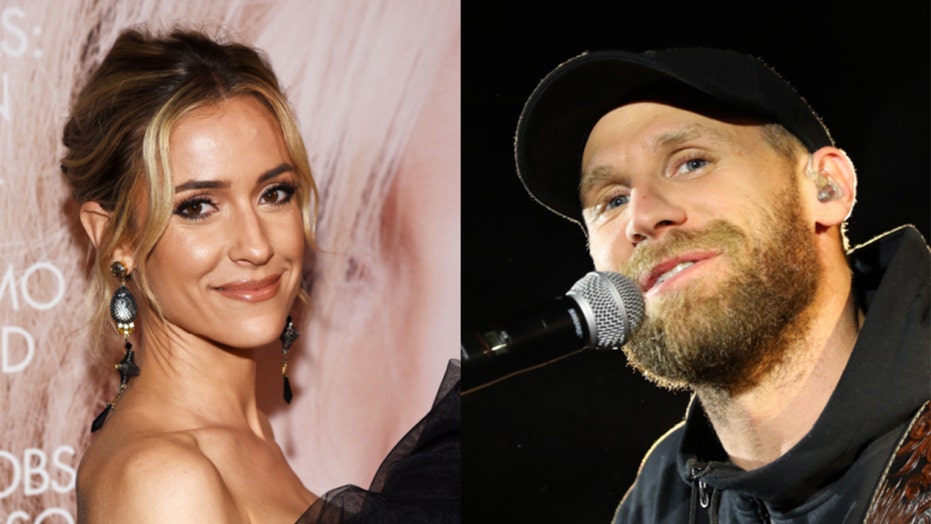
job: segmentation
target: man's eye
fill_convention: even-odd
[[[604,211],[612,210],[627,204],[629,201],[629,195],[618,195],[611,198],[605,202],[604,207]]]
[[[678,168],[675,174],[676,176],[690,173],[696,171],[705,167],[709,163],[708,160],[701,158],[693,158],[695,159],[690,159],[682,163]]]

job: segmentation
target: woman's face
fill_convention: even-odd
[[[169,331],[190,334],[235,348],[257,347],[274,341],[281,332],[300,285],[305,238],[293,164],[276,119],[269,110],[253,97],[240,96],[191,112],[176,123],[170,135],[170,169],[174,187],[173,212],[167,228],[148,260],[146,268],[152,292],[162,309]]]

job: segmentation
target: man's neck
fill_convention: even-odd
[[[850,291],[845,299],[832,298],[841,282],[834,282],[835,286],[823,286],[821,295],[808,310],[814,315],[805,334],[794,339],[790,357],[776,368],[769,370],[755,386],[735,394],[713,389],[698,389],[697,393],[718,436],[733,463],[747,470],[755,469],[771,463],[797,444],[811,429],[826,405],[850,357],[861,323],[861,314]],[[846,289],[851,290],[848,276]]]

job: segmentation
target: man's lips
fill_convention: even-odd
[[[242,301],[251,302],[259,302],[267,300],[271,298],[277,294],[280,287],[281,274],[273,275],[257,280],[246,280],[233,282],[221,285],[214,288],[219,293],[229,298]]]
[[[717,252],[694,252],[677,256],[666,260],[655,266],[638,281],[641,290],[645,293],[651,290],[699,262],[717,256]]]

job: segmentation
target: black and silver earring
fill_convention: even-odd
[[[140,371],[134,360],[134,354],[129,338],[134,329],[134,321],[138,312],[136,300],[125,284],[129,276],[124,265],[118,260],[111,265],[111,273],[122,281],[120,287],[115,291],[110,303],[110,314],[116,325],[118,332],[124,336],[125,354],[122,360],[115,365],[115,369],[120,375],[120,386],[115,396],[106,407],[93,421],[91,431],[95,432],[101,428],[110,412],[116,407],[126,389],[130,379],[138,375]]]
[[[300,333],[295,327],[291,317],[289,315],[280,338],[282,345],[283,362],[282,366],[283,386],[283,396],[286,403],[290,404],[292,397],[292,392],[288,375],[288,366],[287,357],[289,349],[300,335]]]

